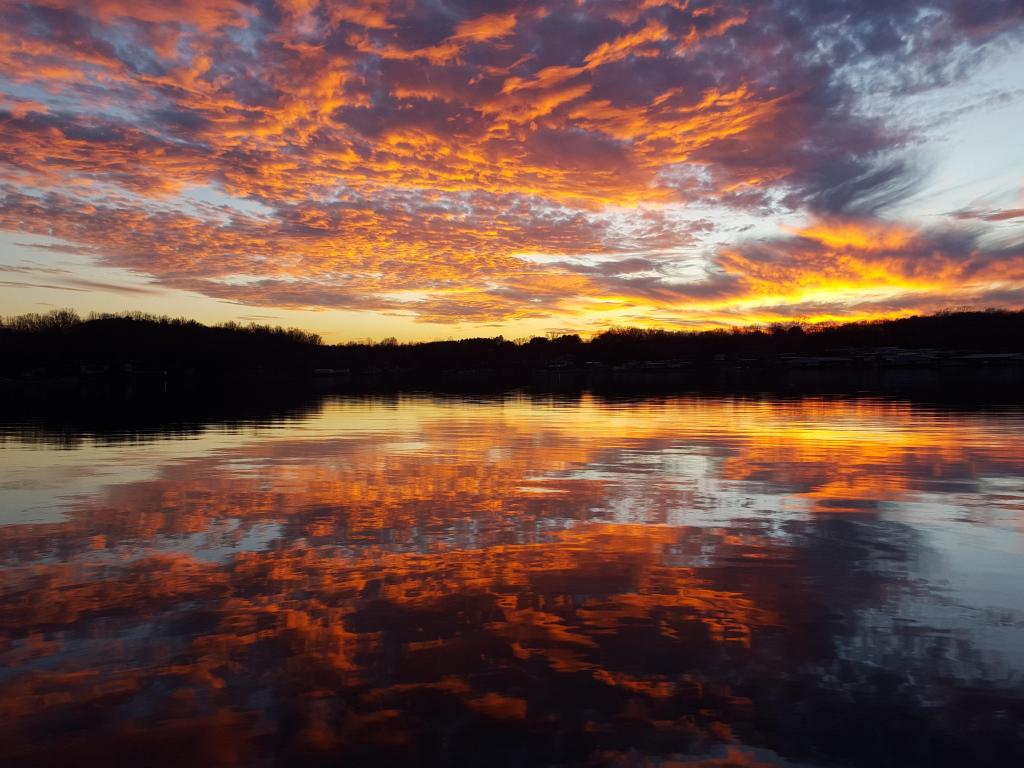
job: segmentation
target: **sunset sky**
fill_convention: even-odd
[[[81,312],[139,310],[211,321],[250,320],[309,328],[333,341],[391,336],[412,339],[594,331],[625,325],[691,328],[795,320],[841,320],[915,313],[954,306],[1019,307],[1024,303],[1024,2],[1020,0],[715,0],[551,0],[547,2],[404,0],[0,0],[0,315],[72,307]]]

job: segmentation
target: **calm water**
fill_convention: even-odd
[[[970,766],[1024,765],[1024,410],[956,412],[872,399],[763,400],[672,398],[626,403],[522,397],[499,399],[329,399],[290,419],[143,435],[50,433],[30,423],[6,426],[0,439],[0,752],[4,765],[658,765]]]

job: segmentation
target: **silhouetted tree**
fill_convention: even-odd
[[[42,314],[31,314],[0,320],[0,376],[60,376],[132,372],[228,374],[232,373],[305,374],[319,367],[366,372],[442,372],[523,370],[591,364],[614,366],[635,361],[673,361],[691,365],[746,364],[777,364],[788,356],[849,355],[852,350],[929,349],[948,354],[959,352],[1024,352],[1024,311],[954,311],[882,321],[812,325],[781,323],[765,328],[758,327],[676,332],[656,329],[618,328],[602,332],[588,341],[575,334],[551,334],[514,342],[498,337],[400,344],[393,336],[382,341],[324,345],[319,335],[301,330],[232,322],[210,327],[189,319],[160,317],[141,313],[93,314],[84,320],[68,309]]]

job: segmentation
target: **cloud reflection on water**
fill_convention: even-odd
[[[0,526],[0,681],[0,744],[20,764],[96,763],[146,750],[156,764],[388,764],[656,764],[673,756],[709,765],[812,764],[985,764],[1024,752],[1014,717],[1024,713],[1020,539],[1024,468],[1020,413],[947,413],[878,400],[754,400],[672,398],[619,405],[586,397],[566,404],[516,399],[477,403],[425,399],[327,401],[321,411],[273,428],[214,429],[190,439],[125,445],[89,441],[60,457],[64,471],[50,489],[62,519]],[[22,485],[46,486],[39,444],[8,441],[0,456]]]

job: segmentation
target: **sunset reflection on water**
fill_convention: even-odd
[[[145,756],[144,765],[989,765],[1024,760],[1024,441],[1024,411],[953,412],[876,399],[663,398],[633,402],[517,397],[475,400],[411,397],[325,400],[307,414],[267,423],[212,426],[173,434],[49,435],[25,424],[7,427],[0,445],[0,749],[12,765],[111,765]]]

